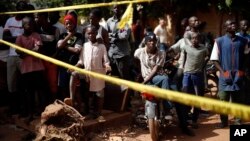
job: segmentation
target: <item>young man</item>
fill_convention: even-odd
[[[40,48],[39,52],[45,55],[50,57],[54,57],[54,55],[56,52],[56,45],[59,38],[59,30],[51,24],[48,20],[48,13],[44,12],[45,13],[38,13],[37,16],[38,17],[37,21],[38,33],[40,34],[43,44],[44,45]],[[54,102],[52,101],[56,98],[58,81],[57,65],[54,64],[47,61],[43,61],[44,66],[45,68],[46,86],[48,87],[47,94],[49,102]]]
[[[167,31],[166,26],[166,22],[164,18],[159,18],[159,25],[154,29],[154,33],[155,33],[160,42],[160,46],[159,47],[161,51],[166,51],[168,47]]]
[[[247,59],[245,71],[246,71],[245,74],[246,72],[246,77],[244,85],[245,99],[245,104],[250,105],[250,87],[249,89],[250,81],[250,56],[248,55],[247,54]],[[249,22],[246,20],[241,20],[240,23],[240,33],[239,31],[236,35],[240,36],[244,38],[248,41],[248,48],[250,45],[250,35],[248,34],[247,33],[249,26]]]
[[[20,89],[18,89],[18,82],[20,78],[20,65],[21,59],[20,59],[18,54],[16,53],[14,48],[10,47],[9,50],[9,54],[7,60],[7,79],[8,89],[10,93],[10,108],[12,112],[16,113],[20,105],[18,105],[20,97],[19,99],[18,96],[20,96]],[[23,27],[22,26],[22,20],[24,16],[23,14],[17,14],[16,16],[12,17],[9,18],[6,22],[3,33],[3,39],[10,42],[15,43],[17,36],[22,35],[24,31]],[[24,1],[19,1],[16,5],[16,10],[18,11],[22,11],[27,9],[27,3]]]
[[[193,90],[195,95],[202,96],[204,95],[204,83],[203,70],[205,63],[205,59],[208,55],[208,51],[207,48],[200,44],[200,34],[195,32],[194,32],[190,34],[191,36],[191,45],[187,44],[185,44],[182,46],[172,46],[170,49],[178,52],[183,51],[186,55],[185,63],[183,64],[184,68],[184,74],[182,82],[182,91],[188,93],[193,93]],[[192,124],[193,128],[197,128],[198,126],[197,122],[200,111],[200,109],[198,108],[194,108],[192,118]],[[187,125],[186,121],[185,121],[187,117],[188,109],[186,105],[182,107],[186,109],[181,109],[185,114],[181,116],[185,116],[186,118],[181,120],[180,118],[185,118],[183,117],[179,117],[179,114],[178,116],[181,121],[181,127],[182,125],[184,129],[186,124]],[[184,38],[183,40],[188,40]],[[175,107],[178,108],[180,107]]]
[[[225,26],[226,34],[223,36],[216,39],[214,45],[210,59],[211,60],[213,61],[216,67],[220,72],[219,81],[219,90],[218,95],[221,101],[229,101],[231,96],[231,98],[232,102],[241,103],[242,103],[243,98],[242,100],[243,95],[242,90],[243,78],[245,73],[244,70],[246,58],[245,60],[245,54],[249,54],[249,51],[246,39],[236,35],[235,33],[236,31],[236,25],[235,21],[231,20],[227,20],[224,25]],[[220,115],[220,118],[221,122],[218,126],[218,128],[223,128],[228,126],[228,115]],[[241,124],[240,119],[235,119],[235,124]]]
[[[114,15],[110,18],[107,21],[106,28],[109,34],[109,38],[110,46],[108,53],[112,63],[112,72],[114,75],[118,75],[120,78],[128,80],[131,80],[130,71],[130,54],[131,50],[129,40],[129,38],[131,34],[131,30],[127,24],[123,29],[118,29],[117,27],[122,15],[122,11],[121,6],[117,5],[114,5],[113,8]],[[118,70],[118,74],[114,74],[114,70]]]
[[[108,32],[103,26],[99,24],[102,17],[102,13],[100,9],[94,8],[96,9],[92,9],[89,15],[89,18],[90,22],[89,26],[94,26],[98,29],[96,39],[97,37],[97,41],[100,43],[102,43],[106,46],[107,52],[109,49],[109,36]],[[85,39],[88,39],[86,36]]]
[[[149,33],[145,38],[146,47],[144,48],[140,48],[135,51],[134,57],[139,60],[141,69],[141,73],[143,78],[143,84],[152,85],[157,86],[164,89],[169,89],[169,81],[168,76],[159,74],[159,71],[163,68],[165,60],[165,52],[159,51],[157,47],[156,46],[156,40],[157,42],[156,35],[153,33]],[[157,111],[156,113],[157,105],[161,103],[156,101],[157,100],[151,99],[146,97],[145,109],[145,113],[149,121],[149,125],[150,127],[154,127],[158,126],[154,119],[157,117]],[[151,137],[153,141],[156,141],[158,138],[156,134],[152,133]],[[150,128],[150,132],[155,131]]]

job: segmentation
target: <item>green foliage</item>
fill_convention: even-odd
[[[231,6],[232,2],[232,0],[225,0],[226,5],[229,7]]]
[[[75,5],[85,4],[100,3],[110,2],[113,0],[30,0],[35,4],[36,4],[37,7],[44,8],[51,8],[64,6]],[[79,10],[75,10],[77,11],[79,15],[83,16],[87,16],[90,11],[90,9],[77,9]],[[106,13],[109,13],[109,8],[107,7],[101,7],[102,10],[106,17],[108,15],[109,17],[109,14]]]
[[[11,11],[15,11],[15,6],[18,0],[1,0],[0,3],[0,8],[1,6],[0,11],[2,12]]]

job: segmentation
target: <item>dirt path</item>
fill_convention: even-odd
[[[219,115],[213,114],[213,115],[205,117],[201,117],[201,122],[198,129],[193,129],[196,135],[193,137],[187,136],[181,133],[180,129],[176,126],[175,125],[167,127],[166,128],[164,132],[164,134],[162,138],[162,141],[229,141],[229,128],[220,129],[216,129],[215,126],[218,124],[219,120]],[[135,129],[125,134],[121,134],[121,131],[117,131],[117,128],[115,133],[115,131],[112,131],[108,132],[114,135],[110,137],[106,140],[120,141],[125,140],[130,141],[128,140],[139,141],[151,141],[150,136],[148,130],[139,129]],[[123,127],[124,129],[127,127]]]

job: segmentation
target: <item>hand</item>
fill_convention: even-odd
[[[112,70],[110,66],[106,66],[105,69],[105,70],[107,74],[111,73]]]
[[[68,69],[67,72],[69,73],[73,73],[75,71],[72,69]]]
[[[37,52],[39,50],[39,46],[35,45],[35,47],[31,50]]]

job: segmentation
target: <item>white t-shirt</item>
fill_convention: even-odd
[[[0,50],[0,60],[4,62],[6,62],[8,56],[9,50]],[[2,39],[3,32],[3,28],[1,25],[0,27],[0,39]]]
[[[160,39],[160,43],[164,43],[167,44],[168,43],[167,36],[167,32],[166,28],[162,28],[162,26],[158,25],[154,30],[154,32],[159,39]]]
[[[16,20],[16,18],[14,17],[10,17],[12,18],[9,18],[6,22],[4,29],[5,30],[10,30],[11,35],[14,37],[16,37],[23,34],[24,32],[24,30],[22,26],[22,20]],[[16,53],[14,48],[10,47],[9,52],[9,56],[18,56],[18,54]]]

